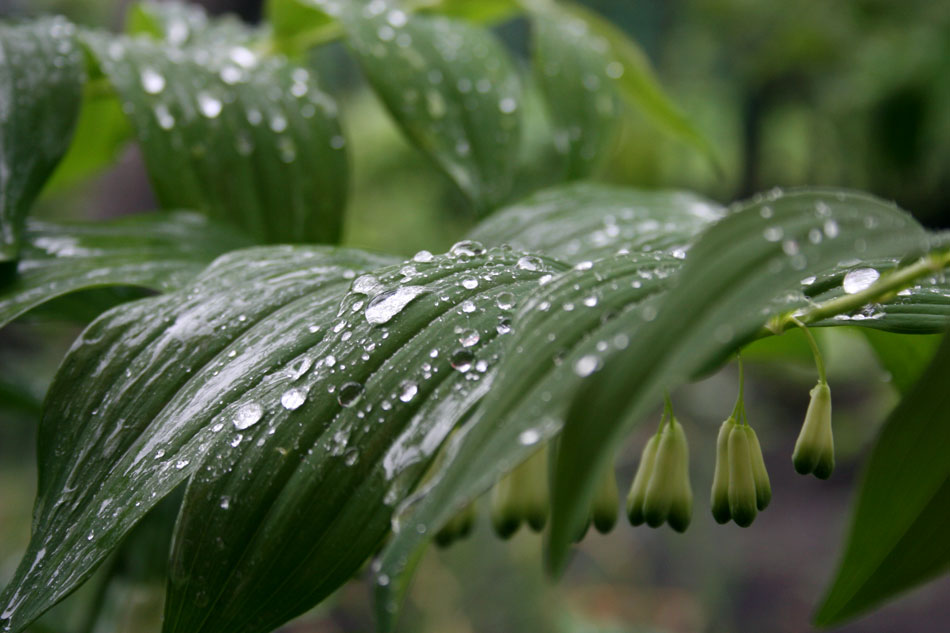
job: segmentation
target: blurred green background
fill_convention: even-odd
[[[484,509],[474,538],[425,556],[403,619],[403,630],[437,633],[494,632],[807,632],[810,613],[836,563],[852,490],[865,451],[897,395],[860,337],[842,327],[823,337],[834,391],[839,468],[829,483],[796,476],[789,456],[815,378],[806,347],[793,333],[762,346],[747,372],[748,414],[761,438],[773,483],[774,503],[748,530],[714,524],[706,508],[716,430],[734,400],[735,376],[732,368],[674,394],[678,417],[686,424],[692,448],[692,479],[697,500],[693,524],[685,535],[621,525],[606,537],[591,533],[579,548],[565,580],[554,586],[543,577],[539,537],[520,533],[510,542],[497,541],[489,531]],[[833,185],[862,189],[893,200],[933,228],[950,225],[950,3],[919,0],[788,0],[782,3],[747,0],[592,1],[585,3],[623,27],[646,49],[666,89],[719,149],[724,168],[720,175],[695,151],[662,135],[635,112],[624,117],[613,152],[602,164],[598,179],[630,185],[694,189],[725,203],[774,186]],[[430,164],[404,141],[338,44],[314,53],[312,62],[341,101],[354,175],[345,239],[348,244],[408,255],[420,249],[444,250],[476,221],[462,198]],[[35,484],[34,441],[40,402],[55,368],[80,328],[74,324],[30,319],[0,330],[0,583],[10,576],[27,539]],[[162,582],[148,575],[149,559],[163,561],[167,542],[160,529],[148,524],[134,538],[145,547],[108,563],[126,582],[105,584],[98,577],[33,628],[38,632],[157,632]],[[34,213],[49,217],[104,218],[151,209],[155,204],[137,150],[127,146],[114,166],[90,181],[46,196]],[[950,583],[945,579],[844,628],[844,632],[944,632],[950,619]],[[372,631],[372,620],[367,582],[358,579],[285,632]],[[127,3],[114,0],[0,0],[3,19],[58,12],[84,25],[120,30]],[[527,69],[528,27],[517,18],[495,28]],[[261,18],[260,0],[205,0],[212,13],[236,12],[251,22]],[[617,461],[620,489],[628,487],[644,437],[637,435]],[[551,180],[553,168],[541,161],[525,176],[523,191]],[[115,619],[97,621],[87,615],[99,603]]]

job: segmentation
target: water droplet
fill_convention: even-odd
[[[595,296],[588,296],[583,301],[584,305],[588,307],[595,307],[598,302],[598,298]]]
[[[880,273],[876,270],[872,268],[861,268],[850,271],[846,274],[843,281],[843,287],[846,294],[854,294],[864,290],[869,287],[880,277]]]
[[[344,455],[344,462],[347,466],[351,466],[355,465],[358,460],[359,456],[359,451],[355,448],[350,448]]]
[[[593,266],[593,262],[589,260],[585,260],[576,264],[574,267],[575,270],[581,271],[590,270]]]
[[[177,461],[176,460],[175,467],[177,470],[181,470],[188,466],[190,462],[190,461],[185,459],[181,459]]]
[[[504,335],[510,333],[512,329],[510,320],[506,318],[502,318],[496,326],[496,330],[499,335]]]
[[[461,284],[464,288],[469,290],[474,289],[478,286],[478,280],[474,278],[469,277],[462,280]]]
[[[236,429],[241,430],[247,429],[257,423],[261,418],[263,414],[263,410],[260,404],[256,402],[250,402],[244,404],[238,408],[234,417],[233,422]]]
[[[477,308],[474,303],[470,300],[466,300],[461,303],[460,307],[462,312],[469,314],[475,312]]]
[[[500,100],[498,105],[499,109],[502,113],[509,114],[514,112],[517,108],[517,103],[514,98],[509,97],[505,97]]]
[[[227,496],[222,496],[219,504],[220,508],[224,510],[228,510],[230,506],[230,498]]]
[[[518,440],[522,445],[526,446],[530,446],[535,444],[540,441],[541,437],[540,433],[536,430],[532,429],[528,429],[519,434]]]
[[[589,354],[583,356],[576,361],[574,365],[574,372],[580,377],[586,377],[590,375],[598,369],[600,365],[600,359],[595,355]]]
[[[427,263],[433,261],[434,257],[432,253],[427,250],[421,250],[414,255],[412,259],[416,262],[421,263]]]
[[[763,235],[766,240],[770,242],[776,242],[782,239],[784,233],[782,227],[768,227],[763,231]]]
[[[220,100],[206,92],[202,92],[198,94],[197,99],[200,112],[207,118],[215,118],[221,113],[223,105]]]
[[[472,240],[464,240],[454,244],[451,248],[449,252],[451,256],[460,258],[473,257],[481,255],[485,252],[484,246],[480,242]]]
[[[515,302],[515,298],[513,293],[505,291],[499,294],[496,298],[496,304],[499,309],[506,310],[510,310],[514,306]]]
[[[385,323],[389,321],[406,307],[414,299],[428,290],[423,286],[405,286],[382,293],[373,298],[368,304],[364,314],[366,319],[370,324],[377,325]]]
[[[523,256],[517,260],[516,266],[522,270],[533,271],[537,271],[543,267],[543,263],[540,258],[533,256]]]
[[[297,388],[293,388],[284,392],[281,397],[281,405],[288,410],[295,410],[304,404],[307,398],[307,392],[303,389]]]
[[[455,369],[463,373],[467,372],[471,369],[474,358],[473,351],[463,348],[453,352],[450,361],[451,366]]]
[[[473,329],[469,329],[462,332],[459,338],[460,344],[464,347],[471,347],[475,345],[479,342],[480,337],[478,331]]]
[[[352,406],[354,404],[361,394],[363,389],[362,385],[356,382],[347,382],[340,386],[337,400],[341,406],[348,407]]]
[[[142,71],[140,78],[142,86],[146,93],[151,94],[158,94],[166,87],[166,79],[158,72],[150,68],[147,68]]]
[[[405,403],[411,401],[418,392],[418,386],[415,382],[409,381],[404,381],[401,386],[399,396],[399,400]]]
[[[828,220],[823,224],[824,233],[828,238],[833,239],[837,237],[839,233],[839,226],[835,220]]]

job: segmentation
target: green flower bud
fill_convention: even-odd
[[[434,538],[436,544],[440,547],[446,547],[455,541],[464,538],[468,536],[473,528],[476,516],[476,507],[474,501],[467,505],[437,532]]]
[[[756,492],[756,506],[759,511],[764,510],[769,504],[771,500],[771,489],[770,482],[759,441],[755,432],[751,427],[745,426],[746,432],[749,438],[752,471]]]
[[[737,421],[731,416],[721,426],[718,434],[716,448],[716,459],[711,494],[711,509],[713,516],[717,523],[723,524],[729,521],[731,517],[728,494],[729,488],[729,459],[728,442],[730,433]]]
[[[522,515],[516,488],[517,486],[515,472],[513,471],[499,480],[492,489],[490,519],[495,532],[501,539],[508,539],[519,529],[522,519]]]
[[[756,487],[752,469],[751,444],[749,436],[745,431],[747,425],[736,425],[730,432],[728,441],[729,463],[729,480],[728,493],[730,513],[733,519],[739,526],[747,527],[754,521],[757,511]]]
[[[548,459],[548,453],[546,445],[535,453],[516,469],[516,478],[519,496],[523,505],[522,509],[523,517],[529,528],[535,532],[543,531],[549,512]]]
[[[601,478],[591,504],[591,515],[593,523],[598,532],[604,534],[609,532],[616,523],[618,513],[619,497],[613,465],[612,461],[610,466]]]
[[[676,446],[679,453],[678,459],[680,464],[676,469],[674,481],[672,501],[667,521],[671,528],[679,532],[685,532],[691,520],[693,499],[693,495],[689,479],[689,463],[688,444],[683,427],[674,419],[672,432],[676,439]]]
[[[643,513],[646,523],[652,527],[657,527],[668,520],[672,511],[677,529],[685,529],[691,514],[692,495],[688,480],[688,448],[685,436],[678,421],[673,416],[669,424],[663,426],[652,474],[648,483],[643,503]]]
[[[796,443],[792,458],[795,470],[801,474],[812,474],[821,479],[828,479],[834,468],[834,446],[831,422],[831,396],[829,386],[824,382],[819,382],[810,392],[811,398],[802,428]]]
[[[660,440],[660,434],[655,434],[648,440],[642,452],[640,462],[627,497],[627,513],[630,523],[635,526],[643,524],[645,520],[643,512],[643,505],[646,494],[646,489],[654,468],[655,460]]]

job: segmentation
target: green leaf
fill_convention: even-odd
[[[641,190],[594,183],[574,183],[543,190],[513,205],[499,210],[476,227],[468,236],[472,239],[495,245],[507,244],[519,250],[542,253],[555,258],[574,263],[602,258],[624,249],[630,252],[671,250],[681,256],[691,239],[708,224],[722,216],[725,212],[718,204],[691,193]]]
[[[504,200],[512,188],[520,140],[520,84],[516,70],[507,52],[489,31],[446,17],[413,15],[381,1],[379,14],[364,8],[358,3],[348,3],[335,9],[346,31],[350,48],[371,85],[408,138],[438,165],[482,213]]]
[[[945,386],[950,369],[950,337],[944,337],[943,343],[924,374],[886,421],[868,461],[856,503],[844,555],[834,579],[814,619],[818,626],[829,626],[850,619],[910,588],[947,571],[950,567],[950,464],[946,454],[950,441],[950,393]]]
[[[920,255],[931,246],[926,234],[912,218],[895,207],[865,195],[831,191],[777,193],[752,200],[706,231],[689,253],[675,286],[653,307],[629,318],[630,346],[604,361],[602,370],[580,386],[567,414],[553,484],[552,528],[549,543],[549,563],[555,572],[563,570],[572,538],[581,523],[596,482],[590,474],[598,472],[621,438],[661,397],[664,390],[672,390],[702,368],[711,366],[752,339],[770,316],[807,305],[800,291],[802,277],[822,274],[856,253],[868,259]]]
[[[84,74],[83,59],[75,39],[75,26],[61,18],[51,18],[16,26],[0,25],[0,261],[17,259],[25,217],[45,182],[66,151],[78,115]]]
[[[555,147],[566,160],[565,175],[567,179],[580,178],[589,175],[612,147],[618,121],[619,97],[612,75],[622,71],[622,66],[611,57],[609,44],[602,36],[592,33],[588,23],[575,15],[551,5],[543,11],[534,12],[531,16],[533,40],[533,62],[539,83],[545,95],[552,121]]]
[[[885,370],[889,373],[893,383],[901,394],[908,393],[932,359],[940,341],[940,337],[936,335],[924,336],[897,335],[863,327],[861,332],[865,336]]]
[[[24,245],[12,279],[0,285],[0,327],[35,307],[53,299],[76,291],[115,285],[136,286],[164,292],[183,286],[222,253],[249,245],[250,241],[228,227],[215,225],[202,216],[193,213],[175,212],[136,215],[108,222],[86,223],[81,222],[59,223],[33,221],[27,224]]]
[[[174,48],[147,40],[88,36],[89,43],[120,97],[142,149],[155,192],[164,208],[193,208],[215,219],[236,224],[259,242],[333,242],[339,239],[347,184],[347,168],[335,101],[319,88],[311,73],[280,58],[262,58],[242,45]]]
[[[659,129],[688,144],[703,153],[713,166],[719,170],[720,164],[715,148],[707,138],[674,103],[665,92],[653,72],[648,58],[641,48],[621,30],[607,20],[578,4],[564,3],[561,8],[587,24],[592,37],[599,38],[606,42],[609,51],[606,56],[614,58],[606,72],[615,79],[620,92],[627,102],[636,107],[652,120]]]
[[[268,0],[263,7],[266,19],[272,30],[272,42],[275,49],[290,55],[301,55],[313,46],[325,42],[330,36],[336,37],[342,34],[340,27],[329,15],[307,0]]]
[[[341,249],[284,246],[235,251],[218,259],[190,284],[176,292],[119,306],[99,318],[84,331],[64,360],[50,388],[40,426],[38,450],[39,486],[30,545],[14,578],[0,596],[0,625],[17,632],[80,584],[150,508],[193,473],[227,426],[227,441],[237,436],[232,420],[245,392],[278,381],[287,381],[301,343],[319,343],[346,287],[357,272],[388,263],[387,259]]]
[[[184,47],[196,45],[208,47],[246,44],[252,33],[236,16],[228,15],[210,18],[202,7],[178,1],[164,2],[145,0],[133,4],[129,10],[126,19],[126,31],[131,35],[146,35],[163,42],[173,47]]]
[[[417,0],[412,4],[418,4],[421,11],[430,11],[439,14],[463,19],[477,23],[486,24],[501,22],[516,15],[520,9],[520,3],[515,0],[441,0],[433,5],[425,0]]]

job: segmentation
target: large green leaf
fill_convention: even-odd
[[[533,58],[536,76],[545,95],[552,122],[555,148],[565,157],[565,176],[570,179],[583,177],[591,173],[614,143],[614,134],[619,117],[619,96],[614,81],[616,75],[623,71],[623,66],[611,57],[609,44],[602,36],[592,33],[588,22],[553,5],[546,9],[532,14]]]
[[[32,221],[27,224],[24,244],[12,278],[0,285],[0,327],[40,304],[75,291],[114,285],[136,286],[158,291],[169,291],[183,286],[220,254],[250,245],[250,240],[228,227],[216,225],[200,215],[184,212],[142,214],[107,222],[87,223],[76,222],[60,223]]]
[[[31,543],[13,580],[0,597],[0,625],[17,632],[76,587],[152,506],[193,473],[226,426],[229,442],[237,436],[233,421],[246,391],[284,379],[302,366],[290,363],[297,354],[289,342],[299,337],[319,343],[346,287],[357,272],[387,263],[387,259],[352,251],[313,247],[274,247],[236,251],[220,258],[181,291],[118,306],[89,326],[75,343],[50,387],[39,433],[39,483]]]
[[[243,45],[223,45],[210,35],[196,44],[179,48],[149,40],[91,35],[86,38],[109,80],[114,84],[140,144],[155,191],[162,205],[168,208],[190,208],[204,212],[213,218],[237,224],[258,241],[333,242],[339,238],[347,184],[344,142],[337,119],[337,106],[331,97],[320,89],[313,74],[278,57],[262,58]]]
[[[0,25],[0,261],[16,259],[26,215],[45,182],[67,149],[78,114],[84,77],[83,59],[75,38],[75,27],[62,18],[52,18],[16,26]]]
[[[874,329],[864,328],[861,332],[866,338],[884,368],[890,375],[890,379],[900,393],[905,395],[915,384],[932,359],[939,344],[940,337],[936,335],[924,336],[896,335],[878,331]]]
[[[668,251],[682,258],[689,241],[704,227],[724,214],[724,210],[718,204],[694,194],[685,192],[649,191],[592,183],[576,183],[546,189],[497,212],[476,227],[468,237],[488,244],[507,244],[517,249],[542,253],[572,263],[601,258],[625,250],[632,252]]]
[[[950,373],[950,337],[946,337],[931,364],[915,387],[909,391],[885,423],[869,459],[855,506],[845,552],[834,580],[815,618],[817,625],[828,626],[847,620],[920,583],[947,571],[950,567],[950,464],[946,450],[950,443],[950,392],[947,388],[947,377]]]
[[[378,2],[363,6],[359,3],[323,3],[328,11],[337,15],[346,30],[348,43],[371,85],[411,141],[433,159],[480,211],[490,209],[505,199],[512,187],[520,139],[520,81],[508,53],[489,31],[446,17],[410,14],[391,2]]]
[[[630,319],[630,346],[604,361],[602,369],[580,386],[565,419],[553,484],[552,528],[549,543],[550,564],[555,571],[563,569],[570,543],[595,485],[594,475],[603,467],[617,442],[660,399],[663,392],[687,380],[693,373],[716,362],[754,337],[780,304],[785,311],[806,306],[805,300],[786,296],[799,288],[803,277],[822,274],[856,255],[870,259],[919,255],[931,247],[926,233],[912,218],[892,205],[864,195],[839,192],[802,192],[769,195],[750,201],[706,232],[692,249],[674,287],[655,307]],[[847,288],[857,299],[871,280]]]

